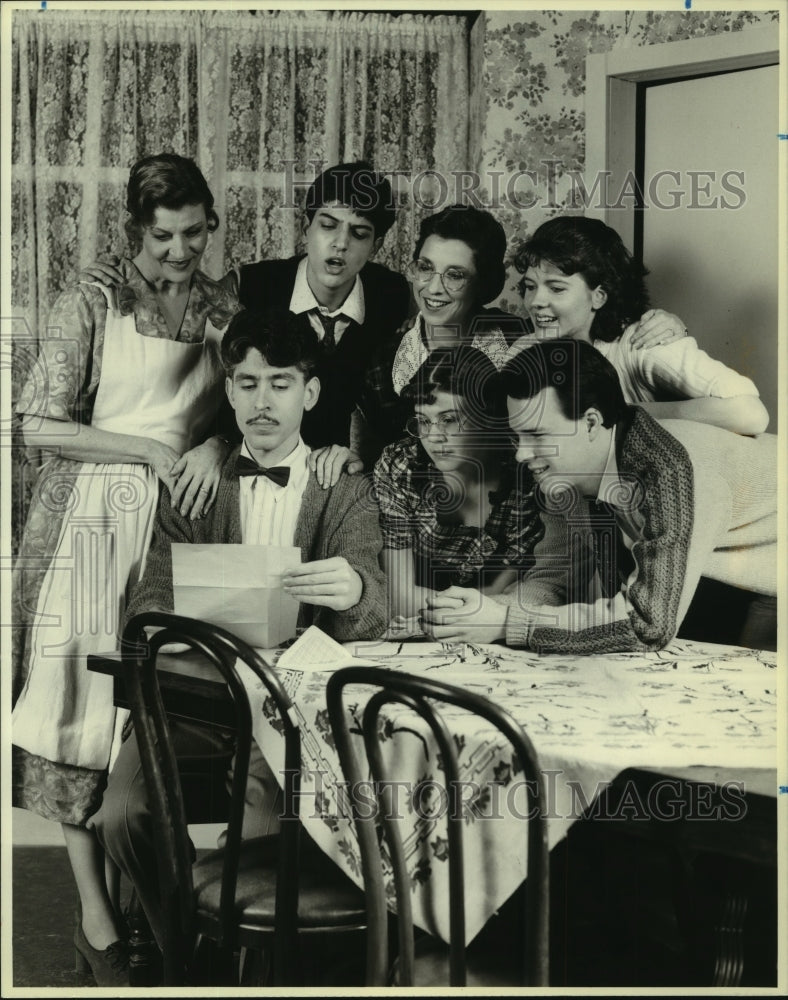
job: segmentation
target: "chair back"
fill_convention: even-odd
[[[131,618],[124,631],[121,646],[124,682],[139,749],[153,820],[164,927],[164,985],[183,984],[194,939],[194,896],[191,865],[192,857],[179,773],[157,675],[157,659],[161,648],[171,643],[184,643],[205,656],[224,678],[235,710],[236,750],[223,863],[220,902],[214,937],[220,947],[232,948],[237,933],[235,900],[252,736],[251,711],[247,692],[236,668],[236,660],[242,660],[263,683],[274,704],[285,743],[284,803],[278,855],[274,940],[274,963],[281,969],[291,968],[295,959],[297,943],[300,759],[300,733],[293,706],[277,675],[253,648],[222,628],[185,617],[162,612],[146,612]],[[148,639],[145,629],[159,629]]]
[[[466,986],[466,978],[462,787],[455,741],[438,707],[441,703],[462,708],[481,717],[498,729],[512,746],[523,773],[528,800],[527,843],[527,880],[523,985],[547,985],[549,972],[549,867],[544,780],[533,745],[518,723],[504,710],[486,698],[440,681],[379,667],[350,666],[333,673],[327,684],[327,706],[333,734],[345,778],[351,789],[365,778],[358,761],[342,696],[348,685],[371,685],[377,688],[364,707],[361,726],[368,768],[374,784],[378,807],[377,815],[392,865],[397,913],[399,986],[414,985],[414,942],[410,880],[394,801],[395,783],[385,769],[381,752],[379,716],[386,705],[396,702],[409,708],[426,721],[441,753],[448,806],[447,815],[450,938],[449,943],[450,986]],[[368,808],[359,808],[358,796],[350,795],[361,855],[368,914],[368,985],[387,985],[387,929],[386,898],[376,820]]]

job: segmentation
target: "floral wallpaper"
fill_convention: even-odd
[[[486,12],[483,30],[474,32],[474,43],[483,47],[482,78],[476,82],[484,94],[477,111],[483,119],[470,134],[482,136],[475,168],[483,175],[480,193],[506,228],[511,256],[519,243],[551,215],[580,210],[571,200],[572,187],[568,174],[582,172],[585,161],[585,59],[588,54],[683,40],[762,27],[776,20],[779,14],[768,11],[548,11],[526,10],[515,12]],[[522,304],[515,288],[518,275],[513,271],[499,304],[503,308],[522,313]],[[524,178],[525,171],[532,171],[536,178]]]
[[[12,90],[10,217],[10,274],[15,314],[11,366],[14,385],[19,386],[50,304],[82,264],[125,247],[120,235],[127,168],[140,155],[168,147],[197,157],[214,187],[223,227],[211,238],[205,268],[218,277],[230,263],[291,253],[298,241],[294,207],[283,208],[280,159],[295,163],[295,173],[312,175],[311,160],[370,158],[384,170],[444,176],[470,168],[482,175],[479,195],[505,226],[511,251],[549,215],[573,209],[570,178],[585,166],[585,58],[589,54],[759,28],[776,20],[775,12],[528,10],[482,12],[471,30],[470,60],[466,60],[467,37],[457,18],[409,15],[377,28],[366,11],[268,13],[265,19],[240,11],[140,12],[60,13],[57,19],[42,20],[35,11],[15,11],[10,77]],[[447,189],[433,204],[410,196],[399,184],[400,217],[378,260],[398,268],[409,258],[422,216],[459,198]],[[514,312],[523,312],[514,272],[498,304]],[[343,44],[328,61],[328,27],[341,20]],[[24,507],[25,485],[13,475],[15,530]],[[285,22],[306,19],[305,36],[290,36]],[[294,192],[295,205],[304,197],[301,187]],[[402,38],[395,52],[391,38]]]

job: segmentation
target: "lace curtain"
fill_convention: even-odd
[[[33,338],[54,298],[96,254],[124,252],[123,201],[129,166],[141,156],[167,149],[194,157],[209,180],[223,225],[211,240],[204,262],[205,271],[219,277],[229,266],[250,260],[289,255],[298,247],[300,212],[305,186],[324,165],[364,157],[382,171],[401,171],[397,194],[403,209],[379,259],[397,269],[407,261],[425,204],[427,184],[412,205],[412,178],[425,171],[449,172],[467,167],[468,41],[464,18],[333,11],[15,12],[13,15],[12,297],[15,316],[26,320]]]
[[[217,278],[233,265],[257,259],[288,256],[299,248],[301,210],[306,186],[324,166],[365,157],[380,170],[395,173],[399,218],[377,259],[400,270],[410,257],[421,217],[432,211],[428,172],[444,175],[468,167],[468,36],[464,18],[333,11],[16,11],[12,20],[11,340],[13,399],[35,357],[38,332],[59,292],[97,255],[126,253],[123,207],[129,168],[141,156],[168,150],[194,157],[212,188],[222,225],[209,242],[202,268]],[[35,456],[13,449],[12,546],[17,549],[35,465]]]

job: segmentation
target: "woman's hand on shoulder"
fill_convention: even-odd
[[[632,346],[637,349],[646,349],[670,343],[687,336],[687,329],[680,317],[660,309],[651,309],[646,312],[635,325],[631,338]]]
[[[80,270],[78,279],[80,283],[87,283],[98,282],[108,287],[115,287],[123,285],[125,280],[120,270],[121,257],[113,256],[108,256],[102,259],[98,258],[86,267]]]
[[[175,482],[171,490],[172,506],[178,509],[183,517],[188,517],[193,521],[203,517],[214,503],[217,493],[220,480],[222,467],[232,446],[221,437],[213,437],[188,451],[178,459],[172,469]]]
[[[146,460],[156,474],[172,494],[176,479],[173,470],[180,457],[177,451],[169,446],[155,439],[148,439],[148,444],[146,448]]]
[[[310,469],[314,472],[319,485],[323,488],[333,487],[338,481],[343,468],[351,475],[364,471],[364,464],[360,457],[346,446],[335,444],[311,451],[308,461]]]

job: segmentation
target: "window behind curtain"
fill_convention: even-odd
[[[222,224],[210,240],[202,266],[211,276],[220,277],[229,267],[252,260],[288,256],[299,249],[301,212],[306,186],[325,165],[366,157],[381,171],[406,172],[394,184],[400,208],[398,220],[377,260],[401,270],[410,258],[421,218],[453,200],[453,190],[422,176],[413,199],[413,179],[429,170],[445,177],[468,166],[468,33],[464,17],[325,11],[54,11],[14,11],[12,20],[11,325],[13,385],[16,391],[35,357],[37,339],[56,297],[97,255],[129,253],[123,230],[125,191],[130,166],[142,156],[167,150],[194,157],[209,182]],[[14,541],[18,535],[29,488],[14,476]]]

